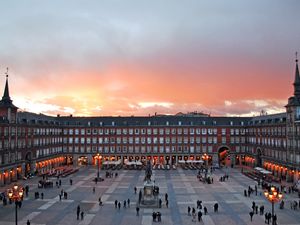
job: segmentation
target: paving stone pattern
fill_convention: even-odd
[[[260,187],[257,196],[253,193],[251,197],[244,197],[243,192],[250,185],[254,188],[255,182],[241,174],[239,169],[216,170],[213,175],[214,179],[214,184],[204,184],[196,179],[197,170],[183,170],[179,168],[175,170],[154,170],[152,177],[160,188],[160,197],[163,201],[162,208],[152,209],[140,209],[139,216],[136,215],[136,204],[139,190],[143,187],[144,171],[132,170],[111,171],[118,172],[118,177],[108,178],[96,184],[92,181],[97,172],[95,167],[82,167],[77,173],[63,179],[61,188],[37,189],[37,182],[39,178],[23,181],[30,186],[29,197],[24,199],[22,208],[18,210],[18,225],[25,225],[28,219],[32,225],[94,225],[98,224],[105,225],[150,225],[154,224],[177,225],[203,224],[208,225],[229,225],[264,224],[264,216],[254,215],[252,223],[249,214],[251,210],[252,201],[265,206],[265,211],[271,211],[271,205],[264,197]],[[294,200],[300,201],[295,194],[284,194],[285,210],[280,210],[277,203],[274,208],[278,218],[278,225],[300,225],[300,210],[290,210],[290,202]],[[13,225],[15,217],[14,204],[5,206],[0,204],[0,225]],[[208,207],[208,214],[203,216],[201,222],[193,222],[187,211],[188,206],[196,208],[196,201],[201,199],[202,205]],[[162,215],[162,222],[152,222],[152,212],[160,211]],[[76,209],[79,204],[84,214],[84,219],[77,220]],[[34,199],[34,191],[44,192],[44,199]],[[68,193],[68,199],[58,200],[61,189]],[[225,172],[229,174],[229,181],[219,182],[219,177],[223,176]],[[130,198],[130,207],[123,208],[123,201]],[[115,200],[121,201],[121,209],[115,209],[114,204]],[[217,201],[219,205],[219,211],[215,214],[212,207]],[[167,208],[165,202],[165,192],[169,197],[169,207]],[[99,206],[98,199],[100,195],[104,206]],[[69,178],[73,178],[73,186],[69,184]],[[138,193],[134,194],[134,186],[138,187]],[[101,171],[102,176],[106,171]],[[52,178],[55,184],[56,178]],[[95,186],[95,193],[92,192]]]

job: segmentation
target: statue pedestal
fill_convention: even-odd
[[[157,208],[159,207],[159,203],[158,194],[155,194],[154,188],[154,184],[153,182],[148,180],[144,182],[144,187],[142,195],[140,200],[138,203],[139,207],[144,208]]]

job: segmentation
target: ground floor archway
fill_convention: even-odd
[[[218,153],[218,162],[220,166],[229,166],[231,165],[230,150],[227,146],[223,146],[219,148]]]

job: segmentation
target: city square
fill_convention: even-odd
[[[80,168],[78,172],[61,179],[62,183],[60,187],[44,188],[38,188],[37,184],[41,177],[32,178],[22,182],[22,186],[29,185],[29,196],[24,198],[22,206],[18,211],[19,224],[25,224],[29,219],[32,225],[55,224],[59,225],[76,224],[88,225],[98,224],[113,225],[117,224],[124,225],[132,225],[136,224],[147,225],[159,223],[173,225],[203,224],[207,225],[228,224],[265,224],[264,215],[254,214],[252,223],[249,214],[253,200],[259,206],[264,205],[265,212],[271,212],[271,204],[265,197],[262,188],[258,187],[258,194],[253,193],[250,197],[245,197],[243,193],[250,185],[253,189],[258,183],[240,173],[242,168],[229,168],[217,169],[211,173],[214,180],[212,184],[200,182],[197,178],[198,170],[187,170],[180,168],[168,170],[153,170],[152,178],[159,187],[160,197],[162,201],[162,208],[141,208],[138,217],[136,213],[136,204],[139,195],[134,193],[134,186],[139,191],[143,186],[145,174],[145,170],[112,170],[113,176],[106,178],[101,182],[95,183],[94,179],[97,175],[97,168],[90,166]],[[278,218],[277,223],[283,225],[298,225],[300,220],[299,208],[292,210],[289,203],[298,200],[297,193],[283,193],[283,199],[285,203],[284,209],[279,209],[279,204],[275,204],[275,213]],[[14,217],[14,204],[0,205],[0,224],[6,225],[15,224]],[[196,208],[197,199],[202,201],[202,205],[208,208],[208,214],[202,216],[202,222],[193,222],[187,211],[188,206]],[[161,212],[162,222],[153,222],[152,213],[157,211]],[[79,204],[84,214],[84,219],[76,219],[76,209]],[[61,189],[68,193],[68,199],[58,200]],[[37,191],[44,194],[44,198],[35,199],[33,194]],[[123,208],[123,201],[130,198],[130,207]],[[229,179],[221,183],[218,179],[228,173]],[[121,201],[121,209],[116,209],[114,205],[115,200]],[[216,202],[220,205],[218,212],[213,212],[213,206]],[[167,209],[165,202],[165,192],[169,197],[169,205]],[[106,170],[100,170],[100,176],[105,177]],[[52,177],[48,178],[55,183],[58,178]],[[99,206],[98,198],[101,197],[103,205]],[[71,186],[69,180],[74,180]],[[92,192],[95,186],[95,193]],[[115,178],[115,173],[119,174]]]
[[[0,100],[0,225],[151,225],[155,224],[172,225],[251,225],[269,224],[276,225],[300,225],[300,117],[299,26],[300,0],[230,0],[207,1],[197,0],[154,0],[62,1],[11,0],[0,2],[1,11],[0,30],[0,90],[3,94]]]

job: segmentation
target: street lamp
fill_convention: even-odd
[[[205,178],[207,178],[208,168],[208,161],[209,157],[205,152],[203,156],[202,157],[202,158],[205,162]]]
[[[270,191],[266,190],[265,190],[264,194],[267,199],[272,203],[272,225],[276,224],[274,222],[274,203],[279,202],[282,198],[283,197],[282,193],[278,192],[277,191],[275,187],[273,185],[270,189]]]
[[[203,156],[202,157],[202,158],[205,162],[206,168],[208,168],[208,161],[209,157],[205,152]]]
[[[11,201],[15,202],[15,224],[17,225],[18,223],[17,215],[17,211],[18,203],[22,201],[23,195],[23,189],[22,187],[17,185],[16,183],[13,187],[14,188],[11,188],[7,190],[8,196]]]
[[[102,155],[101,157],[99,153],[94,157],[98,160],[98,165],[97,178],[98,180],[100,177],[100,160],[102,159]]]

